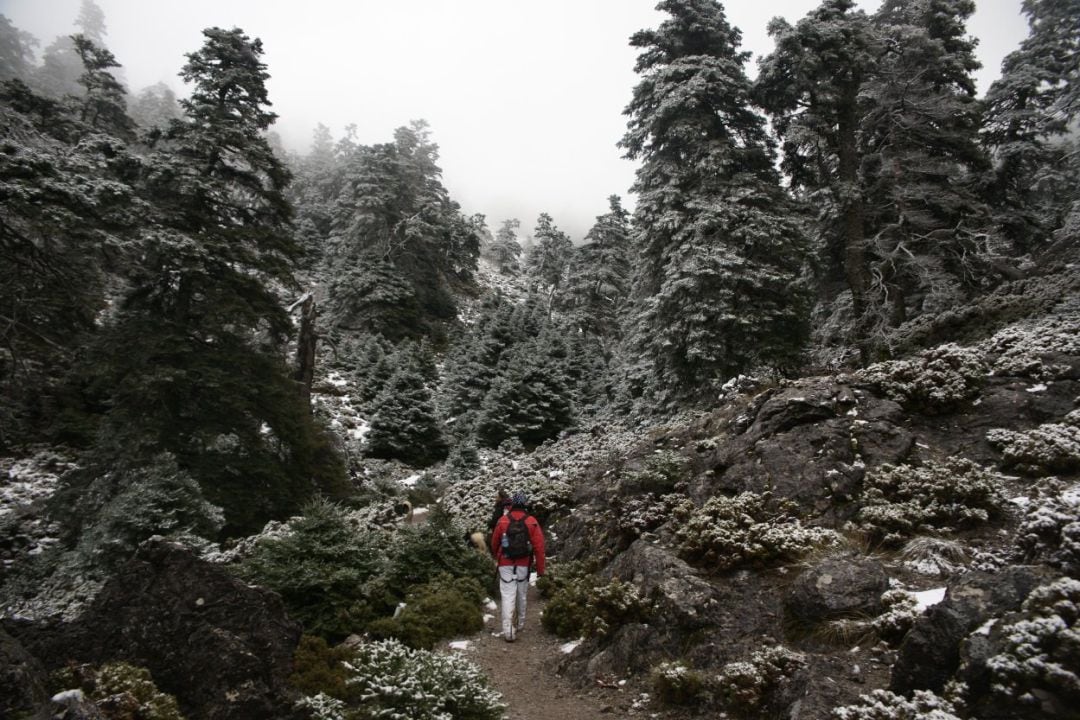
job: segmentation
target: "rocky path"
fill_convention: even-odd
[[[540,618],[544,603],[535,589],[530,587],[525,629],[513,643],[507,643],[499,636],[492,635],[500,630],[498,617],[488,620],[484,631],[471,639],[464,655],[488,672],[493,686],[502,694],[507,706],[506,720],[596,720],[623,716],[623,708],[631,701],[621,689],[595,686],[578,687],[580,683],[556,674],[556,666],[562,655],[561,647],[564,642],[542,630]]]

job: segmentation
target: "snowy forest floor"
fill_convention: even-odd
[[[534,586],[529,589],[525,629],[513,643],[508,643],[499,635],[500,622],[497,616],[488,620],[483,631],[473,638],[464,654],[487,673],[494,688],[502,694],[507,707],[505,717],[509,720],[590,720],[624,715],[622,708],[633,700],[622,687],[581,687],[570,678],[557,675],[557,667],[565,643],[543,629],[540,620],[545,604]]]

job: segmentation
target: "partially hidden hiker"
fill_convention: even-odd
[[[499,519],[494,528],[491,541],[491,547],[497,561],[500,584],[502,633],[506,642],[513,642],[517,634],[523,630],[525,623],[530,571],[535,561],[536,574],[543,575],[545,571],[545,553],[543,532],[538,521],[527,512],[528,498],[522,491],[513,493],[510,511]]]
[[[511,496],[503,489],[498,489],[496,499],[492,515],[488,522],[488,533],[493,532],[496,525],[501,518],[510,510],[511,504]]]

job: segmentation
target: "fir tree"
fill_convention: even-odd
[[[665,0],[657,7],[671,15],[658,29],[637,32],[630,43],[641,50],[635,69],[642,77],[625,112],[630,118],[622,144],[629,158],[642,160],[635,186],[640,198],[635,215],[639,236],[640,267],[635,282],[634,346],[652,365],[650,383],[658,392],[686,396],[758,363],[791,362],[806,336],[804,292],[799,283],[804,251],[801,230],[773,167],[773,156],[763,119],[749,107],[750,84],[743,70],[748,54],[738,50],[740,32],[728,24],[721,6],[713,0]]]
[[[1059,142],[1074,124],[1080,108],[1080,4],[1075,0],[1026,0],[1022,6],[1029,23],[1029,34],[1020,47],[1003,59],[1000,78],[992,84],[986,96],[986,118],[982,138],[993,154],[995,178],[988,189],[988,200],[996,211],[996,220],[1012,244],[1014,252],[1022,254],[1045,247],[1053,231],[1064,224],[1064,216],[1075,198],[1077,148]]]
[[[440,427],[431,394],[424,381],[419,369],[414,363],[406,361],[401,363],[387,381],[382,391],[374,403],[371,430],[367,438],[367,454],[372,457],[399,460],[416,466],[426,466],[446,457],[447,446]]]
[[[487,446],[496,447],[509,438],[515,438],[528,445],[538,445],[568,427],[573,419],[570,390],[562,364],[558,360],[549,335],[516,344],[503,356],[495,378],[481,405],[477,420],[477,435]]]
[[[596,222],[586,235],[585,244],[575,249],[572,258],[566,290],[561,307],[580,331],[606,345],[620,337],[620,316],[630,290],[630,240],[629,215],[622,207],[618,195],[609,197],[609,212],[596,218]]]
[[[537,244],[529,256],[527,271],[540,285],[546,288],[549,307],[554,303],[563,284],[568,268],[573,245],[568,236],[556,227],[551,216],[546,213],[541,213],[537,220],[534,235]]]
[[[870,294],[871,275],[866,253],[865,200],[859,172],[861,163],[859,138],[866,107],[864,86],[873,75],[881,52],[881,39],[863,11],[854,9],[854,0],[826,0],[793,27],[780,17],[769,23],[769,34],[775,39],[776,51],[762,60],[754,99],[770,113],[778,136],[783,140],[783,169],[791,179],[792,186],[823,210],[818,214],[819,233],[824,237],[822,286],[829,288],[839,279],[851,291],[853,308],[853,330],[857,342],[866,336],[871,323]]]
[[[108,423],[98,448],[104,459],[172,451],[181,467],[198,480],[210,501],[226,509],[226,533],[256,530],[269,518],[292,512],[317,488],[337,493],[343,468],[311,420],[300,390],[290,378],[280,352],[292,324],[273,288],[294,286],[290,265],[297,253],[288,229],[291,213],[282,191],[290,176],[268,146],[263,133],[275,117],[268,109],[261,41],[248,38],[241,30],[206,29],[204,47],[190,55],[181,75],[194,85],[190,97],[182,102],[185,117],[171,124],[148,159],[142,190],[152,206],[151,230],[142,234],[141,262],[128,276],[130,288],[98,344],[98,381],[110,389]],[[124,354],[112,355],[110,347],[125,347]]]
[[[520,270],[520,260],[523,250],[521,245],[518,241],[515,230],[520,227],[520,221],[516,219],[508,219],[503,221],[488,249],[488,257],[493,262],[500,273],[506,275],[516,275]]]
[[[971,73],[980,66],[974,56],[975,40],[966,35],[965,22],[975,9],[972,0],[921,0],[917,2],[885,1],[874,18],[887,48],[865,92],[871,103],[863,122],[863,172],[867,202],[867,228],[872,233],[871,260],[876,301],[891,324],[897,325],[912,315],[940,312],[968,298],[974,288],[986,281],[985,241],[990,212],[977,196],[975,183],[989,166],[977,140],[981,116]]]
[[[111,52],[97,46],[85,36],[80,34],[72,37],[75,49],[85,69],[78,81],[85,91],[81,103],[80,120],[91,128],[110,134],[127,141],[134,140],[135,123],[127,114],[126,92],[117,79],[110,73],[110,68],[120,67]]]
[[[0,13],[0,82],[17,79],[25,82],[29,81],[33,65],[34,53],[33,49],[39,42],[30,34],[15,27],[7,17]]]

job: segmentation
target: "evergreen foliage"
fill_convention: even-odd
[[[372,457],[397,459],[419,466],[426,466],[446,457],[447,445],[442,433],[431,394],[416,363],[400,358],[398,367],[387,380],[372,405],[371,431],[367,439],[367,454]]]
[[[349,148],[337,196],[330,211],[327,261],[333,284],[345,292],[335,293],[332,310],[335,323],[344,328],[381,333],[392,340],[430,336],[442,341],[444,324],[455,318],[457,309],[452,292],[471,286],[479,252],[481,217],[465,217],[441,183],[441,169],[437,166],[438,152],[425,122],[417,121],[396,131],[393,143]],[[319,194],[324,196],[339,183],[335,179]],[[325,174],[316,173],[315,183],[327,184]],[[318,235],[319,216],[310,219]]]
[[[587,336],[597,338],[609,354],[611,344],[619,339],[621,332],[620,315],[630,291],[630,242],[629,213],[623,209],[619,197],[613,194],[609,199],[609,212],[596,218],[596,222],[585,237],[586,243],[572,251],[566,290],[559,305],[576,327]]]
[[[985,97],[986,115],[982,140],[994,155],[994,178],[988,189],[988,199],[996,211],[995,218],[1018,254],[1041,250],[1051,241],[1051,233],[1065,223],[1065,216],[1075,199],[1078,167],[1076,147],[1060,140],[1070,132],[1080,108],[1080,39],[1080,4],[1074,0],[1026,0],[1021,8],[1029,23],[1029,36],[1002,61],[1001,77],[992,84]]]
[[[722,6],[713,0],[664,0],[657,7],[671,16],[656,30],[639,31],[630,42],[642,51],[634,68],[642,77],[627,108],[628,130],[621,143],[628,158],[642,160],[635,187],[640,196],[635,214],[641,263],[634,284],[633,346],[652,366],[645,383],[659,396],[696,394],[758,363],[785,363],[794,360],[807,334],[805,294],[799,281],[806,245],[796,212],[779,185],[764,120],[749,107],[750,84],[743,69],[748,55],[737,48],[742,33],[728,24]]]
[[[570,237],[556,227],[551,216],[541,212],[534,230],[534,238],[536,245],[528,257],[527,272],[539,286],[546,289],[549,307],[554,304],[564,283],[568,269],[573,248]]]
[[[487,248],[486,255],[495,265],[500,273],[506,275],[516,275],[520,270],[520,259],[523,249],[517,238],[515,230],[520,227],[520,221],[516,219],[508,219],[503,221],[496,233],[494,239]]]
[[[368,531],[353,527],[343,509],[321,498],[305,506],[301,517],[290,523],[290,532],[282,536],[262,539],[253,552],[237,569],[241,576],[277,592],[282,597],[290,616],[303,623],[305,632],[331,640],[339,640],[360,631],[389,605],[389,600],[374,581],[384,569],[381,541]]]

